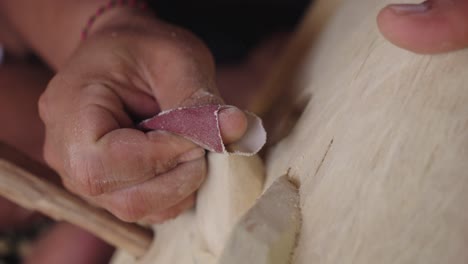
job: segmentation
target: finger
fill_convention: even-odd
[[[221,134],[224,144],[229,144],[234,142],[238,140],[243,136],[247,129],[248,122],[246,117],[244,113],[239,109],[234,107],[230,107],[222,110],[219,113],[219,126]]]
[[[61,122],[64,127],[54,128],[52,125],[52,132],[47,133],[45,157],[50,164],[65,176],[64,184],[79,194],[96,195],[133,185],[165,172],[177,166],[183,154],[197,148],[192,142],[171,134],[162,132],[151,132],[147,133],[131,128],[131,124],[117,95],[104,87],[91,87],[81,93],[80,98],[81,105],[75,106],[71,114],[66,116],[66,120]]]
[[[203,181],[206,174],[206,163],[205,159],[201,158],[194,161],[183,163],[176,168],[164,174],[162,174],[147,181],[121,190],[94,197],[98,204],[106,208],[122,220],[132,222],[143,219],[148,216],[160,213],[176,205],[194,193],[199,187]]]
[[[97,146],[91,146],[91,151],[83,151],[76,155],[79,157],[74,162],[75,165],[72,170],[73,176],[68,178],[67,187],[78,189],[81,194],[89,195],[93,196],[122,189],[142,182],[175,168],[178,164],[203,157],[205,153],[203,149],[197,147],[192,143],[180,137],[165,132],[159,131],[144,133],[140,131],[132,129],[117,129],[107,134],[97,142]]]
[[[143,223],[154,224],[160,224],[168,220],[172,219],[176,217],[186,210],[187,210],[193,207],[195,203],[195,194],[192,194],[173,207],[167,209],[162,212],[151,215],[144,218],[142,220]]]
[[[468,1],[460,0],[435,0],[424,2],[420,4],[399,4],[389,5],[380,12],[377,19],[379,28],[383,35],[391,42],[400,47],[419,53],[437,53],[450,51],[468,47]]]

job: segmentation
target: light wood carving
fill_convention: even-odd
[[[264,172],[263,163],[257,155],[249,157],[214,153],[208,153],[208,173],[206,181],[198,192],[196,208],[164,224],[155,226],[156,237],[148,253],[139,260],[122,251],[117,253],[112,262],[114,264],[130,264],[134,263],[151,264],[164,264],[168,263],[187,264],[217,264],[230,232],[234,225],[247,210],[252,206],[262,190],[264,179]]]
[[[382,0],[352,0],[341,4],[313,43],[294,82],[278,84],[296,90],[295,99],[307,96],[311,98],[291,134],[277,145],[267,159],[267,186],[288,170],[300,182],[301,204],[303,222],[293,264],[377,263],[382,264],[423,263],[468,263],[468,212],[466,204],[468,200],[468,50],[433,56],[416,55],[393,46],[378,33],[375,20],[378,10],[392,1]]]

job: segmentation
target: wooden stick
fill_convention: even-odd
[[[20,154],[12,148],[0,143],[0,195],[26,208],[38,211],[56,220],[63,220],[74,224],[87,230],[109,243],[117,247],[127,251],[137,257],[144,255],[152,242],[152,232],[138,225],[123,222],[106,212],[90,205],[76,196],[53,184],[49,183],[30,172],[32,170],[46,172],[50,170]],[[29,172],[21,167],[31,168]]]

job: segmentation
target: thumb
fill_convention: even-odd
[[[377,20],[379,28],[383,35],[390,41],[396,45],[414,52],[426,54],[445,52],[464,48],[468,47],[468,1],[462,0],[431,0],[418,4],[393,4],[386,7],[379,13]]]
[[[236,107],[229,107],[224,109],[219,112],[219,127],[222,139],[225,144],[229,144],[235,142],[241,138],[245,133],[247,129],[248,123],[247,117],[243,111]],[[199,90],[190,97],[191,98],[186,99],[183,104],[185,106],[193,106],[211,104],[224,104],[223,100],[218,96],[210,93],[203,90]]]
[[[240,109],[233,107],[222,109],[219,114],[219,124],[221,136],[225,144],[229,144],[235,142],[241,138],[246,132],[248,123],[246,115]]]

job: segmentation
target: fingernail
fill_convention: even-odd
[[[202,148],[196,148],[194,149],[189,151],[183,154],[179,157],[179,161],[180,163],[187,162],[199,159],[205,155],[205,150]]]
[[[226,106],[228,107],[221,108],[220,112],[219,110],[219,115],[222,116],[228,116],[234,113],[241,112],[242,112],[239,108],[232,106]]]
[[[400,15],[407,15],[423,13],[428,11],[431,7],[429,0],[419,4],[393,4],[388,6],[395,14]]]
[[[221,135],[224,143],[227,144],[232,143],[236,141],[242,137],[246,131],[248,123],[246,116],[243,111],[235,107],[229,107],[222,109],[219,113],[219,122]]]
[[[169,132],[162,130],[152,130],[146,133],[149,139],[156,139],[162,136],[167,136],[174,135]]]

